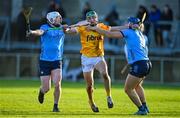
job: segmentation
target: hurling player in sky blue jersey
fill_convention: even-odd
[[[146,75],[149,74],[151,67],[151,63],[149,60],[148,56],[148,52],[146,44],[146,40],[141,30],[141,28],[143,25],[139,19],[134,17],[130,17],[129,16],[127,25],[129,26],[129,29],[126,29],[118,31],[106,31],[99,28],[95,26],[96,27],[89,27],[90,30],[93,30],[108,37],[112,38],[116,38],[125,39],[125,50],[126,58],[130,67],[129,73],[127,76],[125,84],[125,88],[124,88],[126,93],[132,101],[138,108],[138,111],[134,114],[139,115],[147,115],[149,112],[149,110],[146,104],[146,98],[145,100],[144,90],[142,86],[142,82],[145,78]]]
[[[41,36],[41,50],[39,64],[39,73],[41,81],[41,86],[39,92],[38,99],[41,104],[43,103],[44,99],[44,95],[50,90],[51,86],[51,80],[53,81],[55,89],[54,90],[54,103],[53,112],[59,112],[58,103],[61,96],[61,91],[62,71],[62,66],[63,50],[64,40],[65,36],[63,28],[61,24],[62,20],[62,18],[60,14],[58,12],[54,11],[53,12],[49,12],[46,17],[47,20],[47,24],[43,24],[40,28],[40,29],[35,30],[31,30],[28,34],[28,35],[33,34],[31,35]]]

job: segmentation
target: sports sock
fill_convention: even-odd
[[[54,108],[57,108],[58,106],[58,104],[54,104]]]
[[[142,106],[147,107],[146,102],[141,104],[144,105]]]
[[[140,107],[137,108],[141,111],[144,111],[144,108],[142,104]]]

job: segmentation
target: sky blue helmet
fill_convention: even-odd
[[[140,19],[135,17],[129,17],[128,20],[129,23],[135,24],[139,24],[140,23]]]
[[[55,22],[56,17],[60,16],[60,17],[62,16],[58,13],[60,12],[54,11],[52,12],[47,13],[46,19],[47,19],[50,24],[54,24]]]

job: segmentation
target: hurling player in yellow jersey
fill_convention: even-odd
[[[108,108],[113,108],[113,101],[111,95],[111,79],[108,73],[108,68],[106,62],[104,58],[104,36],[100,34],[97,32],[90,30],[87,29],[87,26],[80,26],[76,28],[72,28],[68,29],[67,33],[75,33],[75,34],[79,33],[82,47],[81,51],[80,51],[82,55],[81,58],[81,62],[84,78],[86,80],[87,86],[88,87],[86,87],[89,100],[89,103],[93,112],[99,112],[99,110],[94,101],[93,96],[94,80],[93,75],[94,69],[98,70],[99,72],[102,76],[104,80],[104,84],[107,96],[107,102]],[[111,26],[107,26],[102,23],[98,23],[98,16],[96,12],[94,11],[89,11],[86,15],[86,20],[89,24],[91,26],[96,26],[104,30],[112,30]],[[113,27],[113,31],[114,30],[119,30],[121,27]]]
[[[93,112],[99,112],[99,110],[94,101],[93,97],[94,79],[93,77],[94,69],[98,70],[104,79],[104,84],[107,96],[107,100],[108,108],[113,108],[113,101],[111,95],[111,81],[110,77],[108,73],[108,70],[106,62],[104,58],[104,45],[103,47],[104,40],[104,36],[96,32],[89,30],[86,29],[86,26],[81,26],[76,28],[72,28],[67,32],[70,33],[79,33],[80,35],[80,37],[82,48],[80,52],[82,54],[81,59],[82,68],[84,77],[85,81],[86,79],[87,86],[88,87],[86,87],[89,100],[89,103]],[[96,25],[101,28],[105,30],[110,30],[110,27],[105,25],[102,23],[98,23],[98,17],[96,12],[95,11],[91,11],[86,14],[86,18],[87,22],[89,22],[91,26],[95,26]]]

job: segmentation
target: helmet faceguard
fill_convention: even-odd
[[[139,18],[133,17],[129,17],[127,21],[128,21],[128,26],[133,29],[141,30],[141,26],[142,24]]]
[[[55,25],[60,25],[62,21],[62,20],[57,24],[55,24],[55,21],[57,17],[58,17],[62,18],[60,14],[58,13],[60,12],[52,11],[54,12],[49,12],[46,17],[47,21],[49,24],[54,26]]]
[[[90,25],[96,25],[98,22],[98,16],[96,12],[94,11],[90,11],[86,13],[86,19],[89,23],[90,21]]]

